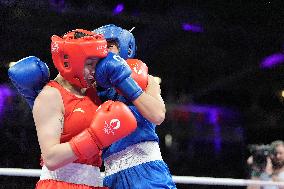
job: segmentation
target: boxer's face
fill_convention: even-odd
[[[84,70],[84,78],[86,81],[88,85],[88,86],[92,86],[94,84],[95,80],[94,75],[95,71],[95,67],[99,60],[99,58],[89,58],[85,61]]]

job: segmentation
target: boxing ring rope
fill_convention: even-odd
[[[173,176],[173,179],[175,183],[182,184],[192,184],[209,185],[213,185],[234,186],[245,186],[252,185],[271,186],[284,186],[284,182],[263,181],[257,180],[242,179],[222,178],[205,177],[185,176]],[[31,169],[11,168],[0,168],[0,175],[5,176],[18,176],[35,177],[39,177],[42,170],[38,169]],[[102,175],[104,175],[103,172]]]
[[[13,168],[0,168],[0,175],[5,176],[18,176],[35,177],[39,177],[41,173],[41,169],[29,169]]]

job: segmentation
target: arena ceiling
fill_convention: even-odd
[[[54,34],[62,34],[71,29],[79,28],[94,29],[102,25],[112,23],[128,29],[135,27],[133,32],[138,44],[137,57],[149,65],[149,72],[162,78],[162,90],[167,99],[177,103],[190,102],[208,104],[215,104],[245,110],[256,105],[264,108],[281,109],[282,105],[278,96],[283,88],[283,60],[278,61],[276,65],[265,69],[260,66],[265,58],[276,53],[283,53],[284,43],[284,2],[280,0],[270,1],[180,1],[176,0],[160,1],[147,0],[135,1],[127,0],[118,2],[109,0],[101,1],[74,0],[70,1],[64,0],[36,1],[11,1],[1,0],[0,9],[1,23],[1,81],[6,82],[7,62],[14,61],[26,56],[33,55],[40,57],[43,61],[47,62],[51,70],[51,76],[55,77],[56,71],[51,63],[51,58],[49,50],[50,36]]]

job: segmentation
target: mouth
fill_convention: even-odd
[[[96,82],[94,76],[91,76],[91,75],[87,77],[87,82],[89,86],[94,86],[92,87],[96,86]]]
[[[96,87],[97,85],[96,86],[96,81],[94,80],[91,84],[92,87]]]
[[[88,77],[88,80],[91,86],[95,87],[96,86],[96,82],[94,78],[95,77],[90,76],[92,77]]]
[[[88,78],[87,76],[88,80],[94,80],[94,76],[90,74],[89,76],[88,74]]]
[[[95,79],[93,75],[89,75],[87,78],[88,81],[90,82],[94,82]]]

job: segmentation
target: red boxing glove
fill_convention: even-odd
[[[148,69],[147,65],[140,60],[138,59],[127,59],[126,61],[130,68],[131,68],[132,72],[131,76],[137,83],[142,89],[144,92],[148,84]]]
[[[88,129],[94,138],[96,138],[97,144],[101,149],[108,146],[131,133],[137,128],[137,122],[135,117],[129,108],[124,103],[117,101],[107,101],[101,105],[98,109],[95,115],[91,125]]]
[[[137,126],[136,120],[130,109],[123,103],[118,101],[105,101],[97,110],[95,114],[92,122],[89,128],[85,129],[84,131],[72,138],[69,142],[73,151],[78,158],[86,159],[90,158],[99,153],[101,149],[108,146],[122,138],[126,136],[135,130]]]
[[[100,153],[100,149],[97,144],[95,140],[93,138],[91,134],[88,130],[89,129],[85,129],[79,134],[73,137],[69,142],[70,145],[75,155],[80,159],[87,159],[91,158],[96,155],[99,155]]]

